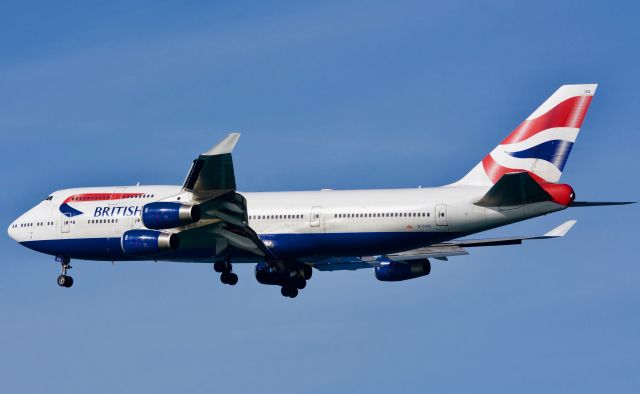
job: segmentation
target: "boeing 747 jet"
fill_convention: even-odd
[[[470,240],[458,240],[472,234],[573,207],[626,204],[622,202],[577,202],[571,185],[560,183],[561,175],[598,85],[563,85],[459,181],[442,187],[376,190],[336,190],[246,193],[237,191],[231,153],[240,135],[234,132],[194,160],[183,184],[176,186],[121,186],[66,189],[55,191],[12,223],[7,230],[12,239],[33,250],[54,256],[61,266],[58,285],[69,289],[74,279],[68,275],[71,260],[131,261],[150,260],[212,264],[224,284],[235,285],[239,278],[233,271],[234,264],[255,264],[255,277],[261,284],[279,286],[283,296],[293,298],[306,286],[315,269],[321,271],[373,269],[379,281],[400,281],[421,277],[430,274],[432,261],[468,254],[469,248],[517,244],[530,239],[550,239],[564,236],[577,221],[569,221],[541,236]]]

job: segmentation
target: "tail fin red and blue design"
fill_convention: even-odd
[[[598,84],[586,84],[582,85],[563,85],[539,107],[464,177],[455,185],[472,185],[489,186],[494,184],[506,173],[527,172],[539,182],[558,182],[595,92]]]

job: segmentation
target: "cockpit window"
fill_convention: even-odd
[[[51,201],[53,197],[54,196],[49,196],[44,200],[49,201]]]

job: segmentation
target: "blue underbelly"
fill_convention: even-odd
[[[366,256],[394,253],[422,247],[460,237],[464,235],[455,233],[401,232],[397,233],[389,232],[370,232],[364,233],[261,234],[260,238],[271,248],[276,256],[285,259],[299,259],[313,257]],[[122,251],[120,238],[81,238],[77,239],[41,240],[28,241],[21,243],[25,246],[42,253],[76,259],[114,261],[151,260],[182,261],[208,261],[214,257],[215,248],[187,249],[142,258],[129,256]]]
[[[364,232],[362,233],[335,233],[279,234],[260,235],[261,240],[271,243],[271,248],[276,255],[285,258],[317,257],[322,256],[328,257],[349,256],[368,256],[385,254],[409,250],[441,242],[462,236],[462,234],[446,233],[410,232]]]

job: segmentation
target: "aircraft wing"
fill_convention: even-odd
[[[521,244],[524,240],[530,240],[549,239],[563,237],[575,224],[577,220],[571,220],[564,223],[541,236],[518,237],[496,238],[469,240],[464,240],[435,244],[431,246],[394,254],[386,255],[391,261],[406,261],[424,258],[444,258],[452,256],[463,255],[468,254],[464,248],[487,246],[496,246]]]
[[[183,191],[191,195],[192,202],[198,204],[202,213],[202,217],[200,221],[192,225],[185,226],[179,233],[181,245],[186,248],[196,249],[201,248],[209,248],[213,243],[216,247],[215,256],[220,256],[230,248],[234,248],[258,256],[263,257],[268,261],[274,261],[275,257],[258,236],[255,231],[247,225],[247,206],[246,199],[240,194],[236,192],[236,185],[232,157],[231,153],[240,137],[240,133],[231,133],[211,149],[204,153],[194,160],[183,185]]]
[[[430,258],[447,261],[448,257],[467,255],[470,253],[465,248],[475,247],[511,245],[520,244],[526,240],[552,239],[565,236],[575,224],[577,220],[570,220],[540,236],[497,238],[470,240],[464,240],[441,243],[422,248],[375,257],[358,257],[339,259],[328,259],[317,261],[313,263],[314,267],[322,271],[351,270],[366,268],[372,268],[378,266],[383,262],[389,261],[400,262],[409,262],[413,260],[426,259]]]

